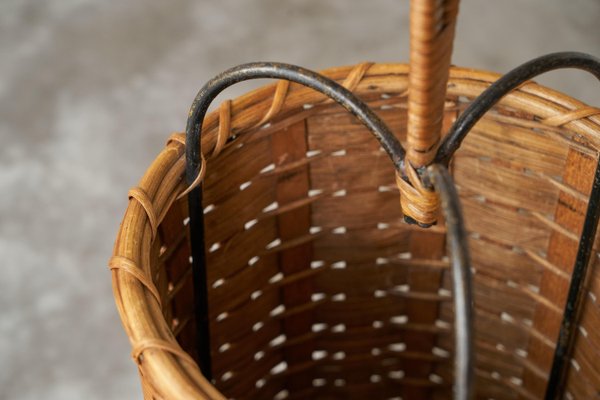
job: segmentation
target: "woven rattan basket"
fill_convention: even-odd
[[[586,70],[600,79],[600,60],[577,53],[550,54],[528,62],[502,77],[488,72],[449,67],[458,0],[412,0],[411,5],[411,65],[366,63],[327,70],[321,76],[299,67],[275,63],[253,63],[230,69],[203,86],[190,110],[186,134],[173,134],[137,187],[133,188],[110,262],[116,303],[131,343],[146,399],[443,399],[515,399],[600,398],[600,275],[594,239],[600,213],[600,168],[596,168],[600,146],[600,110],[527,80],[551,69],[571,67]],[[285,79],[223,104],[219,110],[203,118],[209,103],[225,87],[243,80],[266,77]]]
[[[292,83],[282,99],[272,84],[229,102],[206,118],[202,144],[208,155],[216,146],[219,129],[231,139],[208,158],[203,186],[211,353],[214,387],[202,377],[193,359],[198,356],[186,200],[174,200],[184,188],[184,143],[181,135],[174,135],[133,191],[118,235],[111,264],[115,294],[122,320],[133,346],[146,398],[355,398],[446,398],[451,395],[453,346],[451,294],[443,223],[426,230],[402,222],[393,167],[367,130],[339,106],[307,88]],[[537,398],[542,397],[548,376],[600,144],[600,118],[591,116],[599,111],[539,84],[528,83],[507,96],[477,124],[452,161],[452,173],[459,190],[468,231],[473,268],[475,317],[475,387],[477,398]],[[327,70],[323,74],[349,87],[385,120],[401,140],[405,138],[408,66],[399,64],[364,64]],[[568,378],[567,396],[584,399],[597,397],[600,389],[600,305],[600,274],[593,269]],[[498,75],[477,70],[453,68],[450,72],[444,118],[446,128],[475,96],[479,95]]]

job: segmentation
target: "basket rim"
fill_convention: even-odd
[[[195,398],[224,399],[223,395],[208,381],[204,378],[195,362],[181,349],[162,313],[150,272],[150,254],[157,228],[172,205],[178,201],[177,196],[184,190],[185,146],[181,133],[171,138],[146,171],[136,188],[136,196],[131,196],[118,232],[109,266],[111,270],[114,297],[122,323],[133,348],[133,357],[138,366],[144,390],[169,398]],[[584,103],[562,93],[530,81],[502,99],[499,105],[534,115],[534,121],[502,116],[505,122],[533,128],[537,127],[556,132],[558,138],[594,156],[600,147],[600,115]],[[275,121],[272,126],[264,125],[263,118],[271,108],[277,85],[269,84],[234,99],[231,103],[231,131],[243,137],[264,136],[281,127]],[[404,94],[408,87],[408,64],[371,64],[356,86],[354,92],[360,95],[391,92]],[[501,76],[499,74],[476,69],[451,67],[447,95],[474,98]],[[304,109],[305,104],[318,105],[326,100],[323,95],[292,83],[277,115],[299,114],[306,115],[319,111],[319,107]],[[206,116],[201,144],[204,149],[212,149],[216,146],[219,127],[219,109]],[[339,82],[348,78],[357,66],[343,66],[323,70],[322,74]],[[574,137],[564,136],[565,130],[561,126],[567,126]]]

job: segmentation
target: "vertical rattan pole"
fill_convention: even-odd
[[[445,97],[459,0],[411,0],[410,7],[410,61],[407,146],[407,158],[413,167],[417,168],[429,165],[433,159],[440,141]]]

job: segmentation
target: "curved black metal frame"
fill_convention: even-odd
[[[209,81],[198,93],[191,108],[186,129],[186,180],[190,184],[195,180],[201,158],[200,137],[203,120],[210,104],[219,93],[231,85],[248,79],[269,78],[284,79],[299,83],[321,92],[339,103],[364,123],[379,141],[398,171],[402,170],[405,152],[401,145],[385,124],[372,110],[350,92],[336,82],[309,70],[288,64],[272,63],[251,63],[232,68]],[[457,395],[459,399],[468,399],[471,392],[472,372],[471,307],[472,301],[468,255],[458,197],[445,167],[438,166],[432,169],[431,175],[439,184],[443,208],[448,218],[456,223],[449,227],[448,233],[453,263],[453,275],[455,284],[457,354],[456,359],[456,369],[458,378]],[[198,346],[200,367],[205,376],[211,379],[210,354],[206,279],[204,252],[204,234],[201,192],[199,187],[189,193],[190,232],[192,245],[192,267],[194,272],[196,320],[198,325]]]
[[[384,148],[397,170],[402,168],[405,151],[391,131],[374,112],[351,92],[336,82],[319,74],[304,68],[288,64],[269,62],[244,64],[230,69],[218,75],[203,86],[194,99],[190,110],[186,127],[186,179],[189,185],[193,183],[199,171],[201,159],[201,134],[203,121],[211,102],[225,89],[237,83],[247,80],[265,78],[283,79],[298,83],[321,92],[341,105],[365,124]],[[196,322],[198,360],[201,371],[207,378],[211,379],[210,338],[208,315],[208,301],[204,239],[204,220],[201,188],[197,187],[188,194],[188,201],[192,264],[192,271],[194,282],[194,303]]]
[[[290,64],[271,62],[255,62],[241,65],[230,69],[218,75],[211,80],[198,92],[191,106],[186,128],[186,155],[188,163],[186,169],[187,181],[192,183],[200,165],[201,147],[200,139],[203,121],[208,108],[217,95],[227,88],[237,83],[248,80],[266,78],[271,78],[287,80],[303,85],[322,93],[338,103],[355,116],[372,132],[390,158],[397,170],[402,168],[405,151],[400,143],[387,126],[368,106],[347,89],[335,81],[310,70]]]
[[[581,53],[566,52],[551,54],[534,59],[514,69],[494,83],[479,96],[473,102],[457,120],[442,142],[432,166],[427,171],[442,199],[442,207],[446,215],[449,242],[453,263],[453,278],[456,314],[456,398],[467,399],[472,396],[473,365],[472,342],[472,303],[470,270],[466,240],[457,193],[446,168],[451,158],[475,123],[505,95],[523,83],[542,73],[557,69],[574,68],[585,70],[600,78],[600,59]],[[234,84],[245,80],[263,78],[285,79],[304,85],[321,92],[339,103],[366,125],[379,141],[398,171],[402,171],[405,151],[387,127],[372,110],[341,85],[312,71],[288,64],[274,63],[251,63],[232,68],[209,81],[200,91],[192,104],[186,129],[187,142],[186,151],[186,178],[189,185],[193,182],[199,169],[201,153],[200,136],[203,120],[210,104],[221,91]],[[547,399],[557,398],[563,394],[568,363],[573,343],[575,326],[581,307],[584,284],[600,212],[600,165],[599,161],[587,210],[558,341],[546,394]],[[197,188],[189,193],[190,232],[191,236],[195,293],[196,320],[198,325],[199,361],[201,369],[207,378],[211,378],[207,295],[204,253],[204,231],[201,189]]]
[[[438,151],[434,162],[447,165],[463,140],[480,118],[496,104],[505,95],[527,81],[543,73],[558,69],[573,68],[587,71],[600,80],[600,59],[587,54],[576,52],[559,52],[538,57],[515,68],[495,82],[476,98],[457,119],[444,139]],[[586,213],[586,217],[582,231],[560,330],[545,395],[547,400],[561,398],[564,392],[569,364],[575,337],[576,325],[581,309],[585,282],[600,212],[600,160],[599,158]]]

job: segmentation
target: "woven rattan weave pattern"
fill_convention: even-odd
[[[234,100],[205,118],[202,148],[207,149],[203,191],[207,252],[211,338],[215,387],[205,380],[189,356],[196,357],[186,200],[176,198],[184,189],[184,144],[180,134],[172,138],[133,191],[110,262],[117,305],[132,345],[147,398],[222,398],[275,398],[446,398],[450,396],[453,344],[450,281],[443,222],[425,231],[402,222],[393,167],[368,132],[340,108],[313,91],[293,84],[271,85]],[[600,142],[597,109],[531,82],[509,95],[473,129],[451,164],[463,204],[474,270],[475,312],[476,395],[482,398],[539,398],[545,387]],[[401,140],[405,141],[408,77],[408,66],[397,64],[364,64],[327,70],[324,75],[348,85],[382,117]],[[600,352],[599,273],[592,274],[566,391],[575,398],[593,398],[600,389],[600,371],[595,362]],[[447,130],[466,104],[499,76],[485,72],[456,68],[450,70],[443,131]]]

